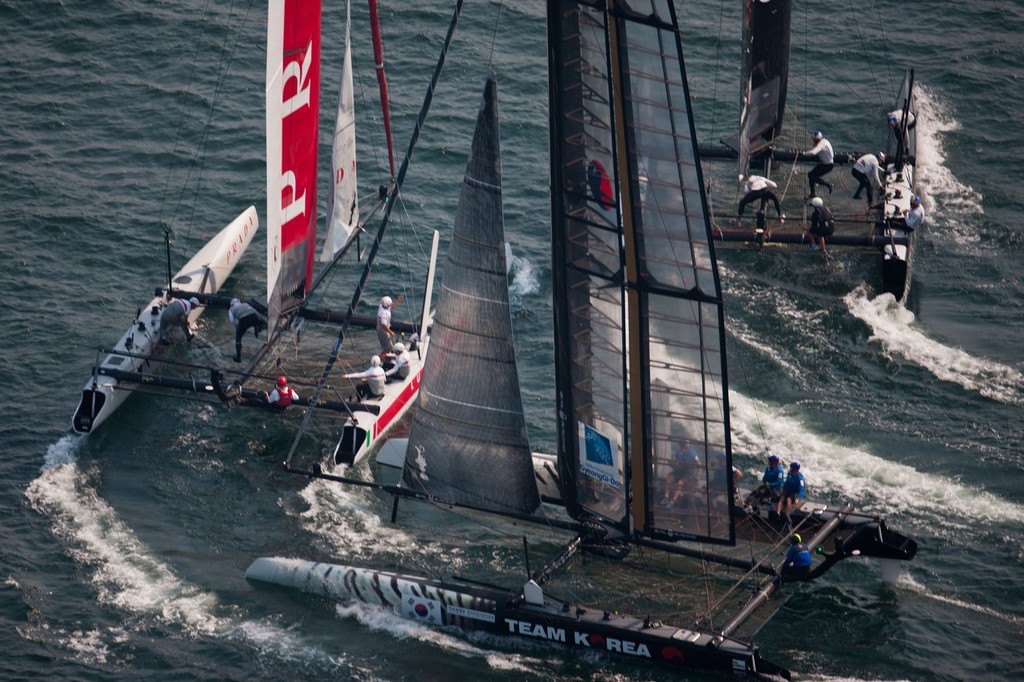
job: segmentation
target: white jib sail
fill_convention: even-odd
[[[330,261],[350,240],[358,224],[358,208],[356,162],[356,149],[353,84],[350,38],[350,8],[347,2],[345,46],[342,77],[333,143],[332,168],[332,190],[328,196],[329,227],[320,260],[324,262]]]

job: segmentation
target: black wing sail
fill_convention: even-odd
[[[791,0],[744,0],[742,82],[739,145],[739,176],[747,176],[750,159],[773,144],[782,127],[786,102],[790,54]]]
[[[731,467],[721,291],[712,246],[676,18],[672,2],[561,2],[549,4],[554,287],[559,461],[567,509],[578,518],[590,517],[624,534],[732,543]],[[686,495],[663,507],[660,501],[684,474]],[[675,454],[679,449],[691,456],[682,473]]]

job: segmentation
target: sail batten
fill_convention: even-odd
[[[403,478],[406,485],[440,500],[497,512],[530,514],[540,506],[527,435],[515,360],[507,280],[507,269],[502,210],[500,156],[497,115],[496,84],[493,77],[487,81],[456,215],[454,229],[443,271],[444,279],[433,320],[430,359],[426,364],[410,432]]]
[[[556,349],[559,461],[567,507],[573,516],[593,518],[622,534],[733,543],[731,455],[728,426],[722,299],[712,244],[676,18],[671,3],[655,1],[563,2],[553,3],[549,12],[552,111],[557,112],[552,126],[553,248],[556,336],[570,341]]]

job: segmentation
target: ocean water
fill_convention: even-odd
[[[0,2],[0,93],[5,103],[0,139],[1,256],[0,338],[2,546],[0,679],[125,679],[592,680],[669,679],[665,672],[543,647],[452,635],[361,608],[335,606],[282,591],[256,589],[242,578],[253,557],[275,555],[354,561],[380,560],[421,570],[480,567],[515,581],[522,572],[516,537],[501,545],[487,528],[456,544],[388,522],[389,501],[376,496],[287,476],[278,465],[297,431],[298,416],[271,417],[185,400],[136,396],[92,437],[70,436],[69,421],[98,350],[114,342],[164,277],[163,225],[172,226],[175,264],[251,203],[264,215],[263,82],[266,8],[262,3]],[[918,240],[913,287],[905,307],[879,295],[875,260],[841,253],[828,265],[805,255],[723,250],[735,451],[738,465],[754,475],[766,447],[802,462],[813,498],[854,501],[919,540],[920,553],[895,586],[881,585],[875,565],[851,561],[794,595],[757,636],[765,656],[812,680],[1015,680],[1024,662],[1024,426],[1022,232],[1024,137],[1019,128],[1024,10],[1011,2],[799,3],[794,14],[792,110],[805,128],[823,130],[838,148],[875,148],[885,137],[881,122],[906,67],[916,68],[921,98],[918,185],[929,217]],[[537,450],[554,450],[548,206],[544,7],[469,3],[407,183],[403,209],[410,226],[394,227],[367,292],[368,300],[411,284],[422,259],[407,247],[428,229],[450,226],[486,70],[498,75],[516,333],[531,440]],[[677,2],[701,141],[714,141],[732,130],[738,98],[739,2]],[[432,0],[381,7],[398,149],[404,149],[449,16],[448,3]],[[311,332],[283,361],[294,377],[318,372],[332,332]],[[262,287],[262,232],[227,288],[251,294]],[[374,96],[368,30],[353,30],[362,96]],[[360,144],[362,182],[373,191],[376,138],[364,131]],[[324,304],[344,306],[356,274],[340,273]],[[226,352],[224,315],[210,313],[201,332]],[[325,35],[342,35],[343,7],[324,7]],[[340,71],[340,49],[325,51],[325,75]],[[356,6],[352,21],[365,28],[366,8]]]

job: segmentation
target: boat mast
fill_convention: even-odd
[[[347,329],[354,315],[389,223],[391,213],[401,193],[401,188],[432,102],[434,91],[439,81],[462,9],[464,0],[458,0],[433,74],[422,103],[410,141],[395,181],[395,188],[389,196],[376,233],[367,254],[366,262],[344,317],[339,327],[335,342],[310,401],[310,405],[315,405],[329,378],[332,369],[341,351]],[[301,424],[283,465],[288,468],[314,411],[310,408],[305,413]]]
[[[375,65],[380,95],[382,111],[390,169],[391,178],[395,178],[395,165],[391,132],[388,89],[384,63],[382,43],[378,15],[378,9],[377,0],[368,0]]]

